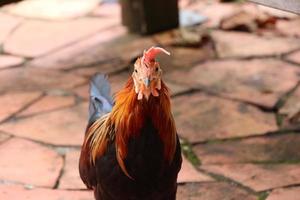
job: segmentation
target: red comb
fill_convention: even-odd
[[[159,47],[151,47],[151,48],[146,51],[146,49],[143,54],[142,61],[144,63],[150,63],[156,60],[155,59],[155,58],[157,54],[161,53],[161,52],[166,54],[169,55],[170,55],[170,53],[164,49]]]

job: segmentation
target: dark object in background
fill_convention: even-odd
[[[7,4],[16,3],[20,1],[23,1],[21,0],[0,0],[0,7]]]
[[[150,34],[178,27],[179,25],[179,19],[178,0],[121,0],[122,14],[122,23],[128,27],[129,31],[141,34]]]

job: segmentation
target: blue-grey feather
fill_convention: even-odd
[[[110,93],[111,90],[110,85],[106,76],[102,74],[97,74],[92,77],[90,84],[90,94],[89,115],[89,124],[93,123],[95,121],[99,118],[108,113],[111,112],[113,104],[113,100]]]

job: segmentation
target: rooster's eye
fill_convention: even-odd
[[[155,71],[157,72],[158,71],[158,67],[156,67]]]
[[[134,70],[136,74],[137,72],[136,68],[135,70]]]

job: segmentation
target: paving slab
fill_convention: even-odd
[[[65,166],[63,170],[63,174],[59,182],[59,189],[72,189],[77,190],[82,189],[86,189],[86,187],[83,183],[79,175],[79,168],[78,170],[80,151],[75,150],[77,151],[71,151],[66,153],[65,164]]]
[[[22,19],[20,18],[8,15],[1,12],[0,13],[0,45],[2,45],[5,40],[9,37],[9,34],[11,34],[17,26],[21,23]]]
[[[293,20],[280,20],[276,23],[276,27],[279,32],[280,33],[285,36],[296,37],[300,38],[300,28],[299,26],[300,22],[300,18],[297,18]]]
[[[43,113],[59,109],[72,106],[75,104],[75,98],[74,96],[60,95],[46,95],[30,106],[18,114],[17,116],[22,116],[22,117],[30,115],[34,115],[36,114]]]
[[[254,57],[273,56],[280,55],[294,50],[300,48],[300,39],[294,38],[289,38],[269,36],[258,36],[253,34],[247,33],[237,32],[213,31],[211,34],[216,44],[216,49],[217,53],[220,58]]]
[[[116,2],[113,3],[109,2],[107,3],[103,3],[96,7],[90,14],[90,15],[98,17],[105,17],[114,18],[120,25],[121,23],[121,8],[120,3]]]
[[[16,4],[11,4],[6,6],[1,9],[11,14],[27,18],[34,18],[48,20],[63,20],[81,17],[87,14],[93,10],[100,2],[100,0],[87,0],[83,1],[81,0],[44,0],[40,1],[32,0],[25,0],[27,1],[22,1]]]
[[[224,176],[252,189],[257,192],[278,188],[291,185],[300,184],[300,164],[228,164],[224,165],[204,165],[200,168],[206,171]]]
[[[191,69],[186,71],[180,70],[175,71],[167,75],[167,79],[179,83],[188,85],[194,88],[203,88],[212,92],[227,96],[228,97],[237,99],[271,108],[276,104],[280,97],[291,89],[295,87],[299,79],[300,68],[284,62],[273,59],[252,59],[250,60],[231,60],[209,61],[198,65]]]
[[[78,146],[82,144],[87,121],[88,117],[88,107],[87,103],[83,103],[85,104],[80,104],[74,107],[67,108],[60,110],[51,112],[11,121],[5,123],[0,126],[0,130],[7,132],[14,135],[35,140],[49,144],[56,145],[74,145]]]
[[[195,167],[186,159],[184,155],[182,155],[183,160],[181,169],[178,175],[177,183],[178,181],[178,183],[199,182],[210,182],[215,180],[204,174],[199,171],[197,171]]]
[[[0,110],[0,121],[2,121],[8,118],[19,111],[20,111],[26,106],[30,103],[36,100],[40,97],[41,97],[42,93],[38,92],[11,92],[7,93],[0,95],[0,104],[3,105]]]
[[[219,142],[204,144],[199,144],[194,146],[193,149],[195,153],[204,165],[211,164],[218,164],[241,163],[251,163],[284,162],[293,162],[300,161],[300,152],[298,148],[294,148],[300,143],[300,139],[299,134],[295,133],[290,133],[290,134],[267,136],[264,136],[239,140],[231,141]]]
[[[20,68],[16,68],[6,69],[0,70],[0,93],[7,91],[47,91],[49,92],[53,90],[57,91],[58,90],[64,90],[73,88],[76,86],[81,85],[86,82],[86,79],[82,77],[69,72],[67,73],[62,73],[58,71],[54,70],[33,68],[27,67],[22,67]]]
[[[120,61],[119,55],[106,50],[109,48],[109,43],[124,35],[126,33],[126,29],[121,26],[114,26],[98,32],[91,36],[85,39],[46,55],[35,59],[28,63],[27,65],[42,68],[46,68],[68,70],[73,68],[91,66],[99,67],[106,64],[107,68],[108,66],[107,62],[111,63],[112,67],[110,70],[110,73],[115,67],[115,71],[119,69],[124,65],[113,65],[113,62]],[[99,23],[101,24],[101,20]],[[100,69],[102,70],[102,66]]]
[[[59,175],[60,171],[63,166],[63,159],[54,151],[49,148],[27,140],[17,138],[13,138],[0,145],[0,153],[1,157],[0,164],[1,169],[0,174],[0,179],[2,180],[15,182],[30,185],[48,187],[54,187],[54,186]]]
[[[89,191],[74,191],[51,189],[36,188],[32,189],[27,189],[21,186],[17,185],[0,185],[0,199],[3,200],[15,200],[19,199],[26,200],[40,200],[42,196],[43,200],[92,200],[94,199],[93,195],[93,192]]]
[[[196,94],[181,96],[173,99],[172,108],[177,127],[178,132],[181,137],[188,139],[191,143],[217,139],[221,139],[239,137],[243,137],[253,135],[260,135],[270,131],[275,131],[277,128],[273,114],[265,113],[256,108],[240,102],[236,102],[211,96],[206,95],[202,93],[196,93]]]
[[[296,63],[300,65],[300,51],[297,51],[293,53],[288,55],[287,57],[286,55],[286,59],[289,61]]]
[[[18,29],[13,32],[10,36],[4,43],[3,48],[5,52],[16,55],[21,55],[27,57],[35,57],[44,55],[63,47],[88,37],[98,32],[116,24],[109,18],[104,19],[88,18],[81,18],[75,20],[58,22],[44,21],[38,21],[33,20],[24,22]],[[31,34],[39,31],[40,34]],[[82,31],[78,31],[79,28]]]
[[[2,68],[6,68],[18,66],[22,64],[23,62],[24,64],[25,59],[21,57],[14,56],[8,55],[1,55],[0,53],[0,69]]]
[[[178,186],[177,193],[177,200],[242,200],[240,199],[247,200],[257,200],[257,196],[250,194],[236,186],[237,185],[230,184],[223,182],[212,182],[210,183],[191,183],[180,185]]]
[[[89,78],[90,78],[97,73],[105,74],[108,75],[118,73],[118,72],[126,69],[128,65],[129,64],[116,57],[111,57],[111,60],[106,60],[102,62],[94,64],[91,65],[93,66],[87,67],[81,67],[72,69],[71,72],[75,74]]]
[[[197,3],[191,4],[193,5],[187,7],[186,9],[198,12],[202,15],[207,17],[209,19],[208,20],[204,25],[207,27],[218,27],[222,19],[229,16],[230,15],[234,12],[237,12],[238,8],[235,4],[222,3],[214,1],[198,1]]]
[[[281,114],[283,118],[282,125],[283,127],[288,128],[296,127],[300,128],[300,105],[300,85],[289,97],[284,104],[283,107],[280,108],[279,113],[280,114]]]
[[[277,189],[272,191],[270,195],[268,196],[267,200],[298,200],[299,198],[300,191],[300,187],[290,187],[292,188]]]
[[[258,5],[258,9],[263,12],[275,17],[283,19],[293,19],[298,17],[298,15],[290,12],[284,11],[277,9],[261,5]]]
[[[4,142],[11,138],[11,136],[3,133],[0,133],[0,145]]]
[[[170,56],[166,56],[164,55],[158,56],[157,60],[159,61],[163,72],[169,72],[174,70],[177,69],[185,70],[191,68],[197,64],[205,61],[214,57],[214,53],[212,48],[213,47],[209,45],[200,48],[196,48],[174,47],[166,47],[166,48],[171,54]]]

